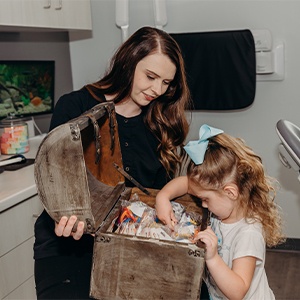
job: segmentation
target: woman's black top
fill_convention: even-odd
[[[143,112],[139,115],[131,118],[126,118],[117,114],[118,129],[124,169],[135,179],[145,187],[151,188],[160,189],[169,181],[166,171],[158,159],[158,155],[157,148],[159,143],[155,136],[148,130],[143,121]],[[54,230],[54,222],[44,210],[35,223],[35,233],[34,258],[39,259],[52,256],[63,255],[80,254],[93,251],[94,237],[88,234],[83,235],[79,241],[75,241],[72,237],[56,237]],[[99,103],[97,100],[92,97],[85,87],[84,89],[72,92],[61,97],[58,101],[55,107],[50,126],[50,130],[79,116]],[[99,97],[105,102],[106,100],[102,93]],[[126,181],[126,186],[132,186],[131,182]]]

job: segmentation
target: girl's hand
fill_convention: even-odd
[[[199,240],[205,244],[206,246],[206,251],[205,255],[206,261],[210,260],[214,258],[218,255],[217,246],[218,248],[218,239],[214,232],[213,231],[209,225],[206,230],[202,231],[200,231],[194,239],[195,241]]]
[[[249,289],[255,272],[256,262],[256,257],[250,256],[246,256],[234,259],[232,263],[232,269],[228,266],[217,252],[218,241],[217,237],[211,229],[211,227],[207,227],[207,229],[198,233],[195,239],[198,240],[200,239],[206,246],[206,251],[205,256],[206,262],[206,266],[215,282],[215,283],[221,291],[226,297],[226,299],[243,299],[247,293]]]
[[[72,236],[75,240],[79,240],[82,236],[84,232],[84,222],[82,221],[78,222],[77,228],[75,232],[72,231],[73,228],[77,220],[77,217],[75,216],[71,216],[68,220],[68,217],[64,216],[63,216],[60,221],[59,223],[55,223],[55,234],[58,236],[62,236],[67,237]]]
[[[175,217],[172,206],[169,200],[168,199],[158,198],[156,200],[156,205],[155,205],[157,217],[159,218],[161,222],[168,226],[169,228],[174,229],[174,225],[178,223],[178,221]]]
[[[155,205],[157,216],[160,220],[170,228],[174,230],[174,225],[178,223],[178,221],[175,217],[172,206],[170,202],[173,199],[186,194],[188,190],[188,181],[187,176],[182,176],[175,178],[169,182],[160,190],[156,196],[156,205]]]

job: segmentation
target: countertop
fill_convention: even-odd
[[[36,186],[34,176],[34,164],[33,164],[14,171],[5,171],[0,174],[0,213],[5,210],[23,201],[28,198],[33,196],[37,194]],[[35,158],[39,146],[43,139],[45,138],[46,134],[42,134],[29,139],[30,151],[24,154],[21,154],[28,158]],[[10,157],[10,155],[2,155],[0,156],[0,160],[2,160]]]

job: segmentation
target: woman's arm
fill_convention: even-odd
[[[188,180],[186,176],[181,176],[172,180],[164,186],[162,190],[157,194],[156,199],[156,205],[155,205],[157,216],[163,223],[167,225],[171,228],[173,228],[174,224],[178,222],[175,217],[170,201],[173,199],[183,195],[187,193],[188,187]]]

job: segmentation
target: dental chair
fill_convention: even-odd
[[[291,168],[297,172],[298,176],[298,180],[300,181],[300,128],[294,124],[286,120],[279,120],[276,125],[276,131],[282,143],[279,146],[279,157],[284,166],[290,169]]]

